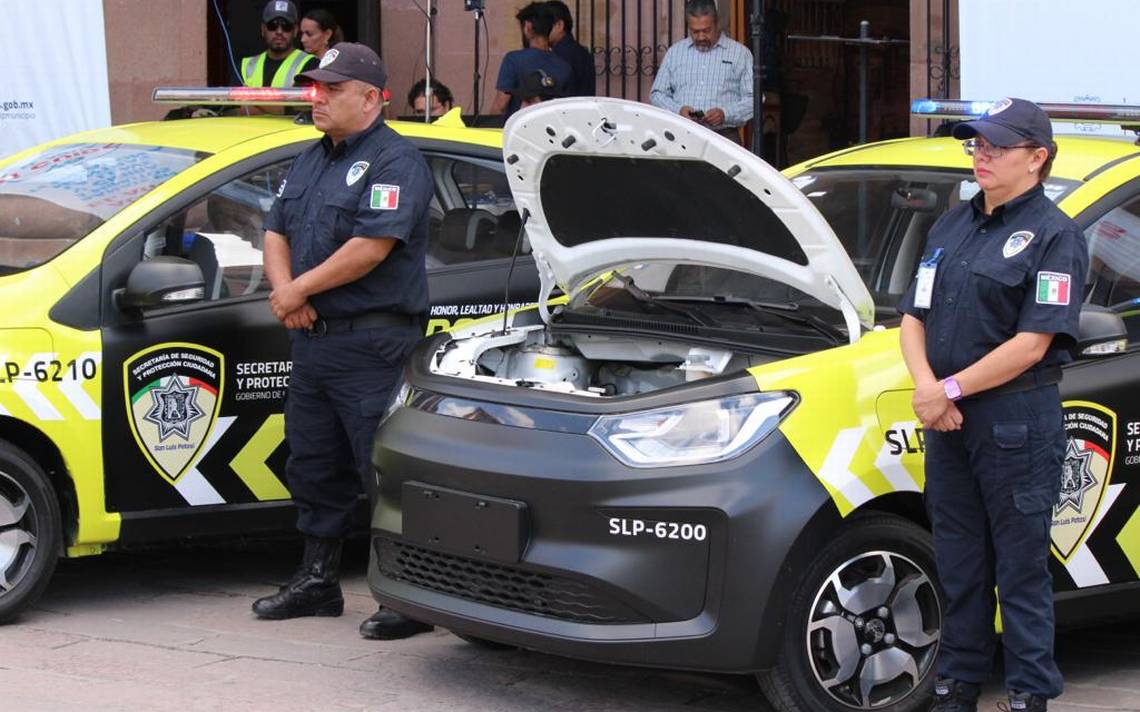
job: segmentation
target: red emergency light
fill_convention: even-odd
[[[259,87],[201,87],[155,88],[152,98],[154,102],[185,105],[274,106],[309,106],[316,98],[318,88],[315,84],[303,87],[291,88]],[[389,90],[383,89],[382,94],[384,103],[388,105],[391,96]]]

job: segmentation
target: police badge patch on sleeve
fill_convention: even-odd
[[[1002,253],[1004,258],[1008,259],[1018,254],[1028,247],[1035,235],[1029,231],[1023,230],[1012,233],[1008,238],[1003,246]]]

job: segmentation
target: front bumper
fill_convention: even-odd
[[[412,617],[469,635],[558,654],[608,662],[746,673],[767,666],[779,641],[782,583],[794,580],[797,567],[807,565],[789,556],[798,538],[820,512],[834,510],[825,490],[778,431],[735,460],[712,465],[635,470],[622,465],[584,433],[506,426],[403,407],[379,431],[372,458],[382,478],[372,519],[373,547],[368,579],[377,601]],[[485,538],[452,509],[443,521],[425,522],[422,505],[412,509],[422,521],[405,521],[404,497],[434,491],[480,495],[523,506],[523,543],[516,552],[475,550]],[[470,552],[454,539],[456,527],[471,539]]]

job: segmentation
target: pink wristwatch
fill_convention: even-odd
[[[963,394],[960,385],[955,378],[951,376],[944,379],[941,382],[943,386],[946,397],[952,401],[957,401],[962,398]]]

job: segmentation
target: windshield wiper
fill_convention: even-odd
[[[707,327],[716,327],[716,322],[694,310],[684,308],[668,303],[668,298],[655,297],[637,286],[632,277],[615,272],[613,276],[634,299],[641,303],[655,305],[663,310],[675,313],[686,317],[699,325]]]
[[[807,326],[813,329],[837,345],[846,343],[847,337],[845,333],[814,314],[806,313],[799,313],[800,305],[796,302],[770,302],[751,300],[729,296],[718,295],[710,297],[659,297],[658,300],[706,302],[710,303],[741,306],[746,306],[758,312],[775,316],[791,322]]]

